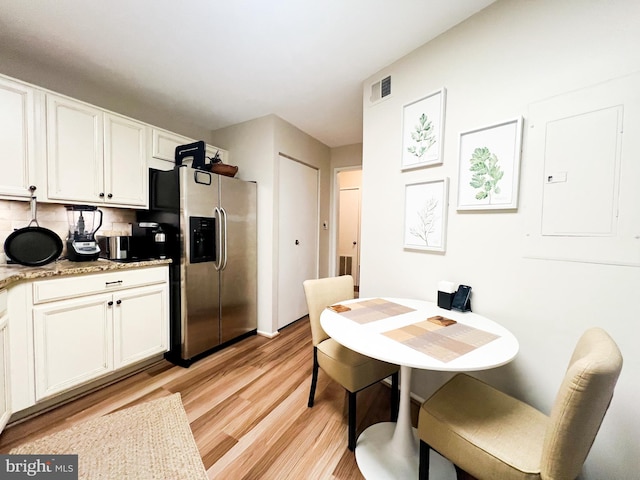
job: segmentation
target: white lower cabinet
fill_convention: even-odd
[[[113,349],[112,320],[107,306],[111,299],[110,293],[76,300],[68,300],[35,307],[33,311],[36,394],[37,401],[97,378],[113,371],[112,353]]]
[[[163,286],[150,286],[124,291],[116,295],[113,309],[114,347],[114,368],[118,369],[132,364],[156,354],[167,350],[167,323],[168,313],[166,309],[167,301],[167,289]]]
[[[34,282],[33,331],[35,390],[35,402],[44,400],[166,351],[168,343],[168,283],[166,277],[166,267],[157,269],[144,276],[144,270],[102,274]],[[71,292],[85,292],[76,298],[63,298]],[[103,289],[103,293],[87,294],[94,289]],[[135,286],[146,281],[152,285]]]
[[[0,433],[7,423],[11,414],[10,387],[9,352],[8,322],[7,307],[7,292],[4,290],[0,292]]]

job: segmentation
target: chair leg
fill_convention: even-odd
[[[420,439],[419,464],[419,480],[429,480],[429,459],[430,449],[429,445],[424,442]]]
[[[477,479],[456,465],[454,465],[456,472],[456,476],[457,480],[477,480]]]
[[[399,405],[399,372],[395,372],[397,373],[392,374],[391,400],[391,422],[397,422]]]
[[[356,393],[348,391],[348,396],[349,409],[348,416],[348,446],[349,450],[353,451],[355,450],[356,442]]]
[[[314,346],[313,351],[313,362],[312,379],[309,397],[308,403],[308,407],[313,407],[314,403],[314,399],[318,376],[318,371],[319,367],[317,357],[317,347]]]

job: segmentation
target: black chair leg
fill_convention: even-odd
[[[312,379],[309,397],[308,403],[308,407],[313,407],[314,403],[314,399],[318,376],[318,371],[319,367],[317,357],[317,347],[314,346],[313,351],[313,364]]]
[[[348,391],[348,401],[349,405],[348,410],[348,446],[349,450],[354,451],[356,444],[356,393]]]
[[[391,422],[396,422],[398,417],[399,401],[399,372],[397,372],[392,375],[391,400]]]
[[[457,480],[478,480],[474,477],[456,465],[454,465],[456,473],[456,476]]]
[[[419,480],[429,480],[429,457],[430,449],[429,445],[424,442],[420,439],[419,464]]]

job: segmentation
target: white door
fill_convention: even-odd
[[[278,281],[278,329],[283,327],[307,314],[308,312],[302,283],[307,279],[318,278],[318,230],[319,226],[318,197],[318,170],[280,155],[279,160],[279,206],[278,221],[279,229],[278,256],[279,260]]]
[[[360,189],[353,188],[351,189],[341,189],[339,199],[338,239],[339,273],[352,275],[354,279],[354,285],[359,285],[360,218]]]

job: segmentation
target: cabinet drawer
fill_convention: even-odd
[[[134,287],[161,283],[167,281],[168,275],[167,267],[135,269],[125,271],[121,270],[112,272],[77,276],[38,281],[33,283],[33,305],[56,300],[67,299],[87,295],[107,292]]]
[[[0,316],[4,314],[6,312],[7,308],[7,291],[5,290],[1,290],[0,293]]]

